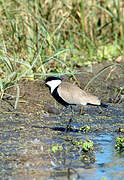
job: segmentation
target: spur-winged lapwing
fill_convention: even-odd
[[[79,88],[79,87],[68,82],[63,82],[61,78],[57,77],[56,77],[50,76],[52,77],[47,77],[44,83],[49,89],[51,94],[56,100],[58,102],[63,105],[67,107],[69,105],[93,105],[98,106],[107,107],[107,105],[100,102],[102,101],[98,98],[98,97],[91,94]]]
[[[51,94],[56,100],[58,102],[66,107],[70,105],[92,105],[98,106],[107,107],[107,105],[102,103],[101,102],[98,97],[91,94],[79,88],[79,87],[68,82],[63,82],[61,78],[57,77],[54,77],[50,76],[52,77],[47,77],[44,83],[49,89]],[[68,126],[67,124],[66,133],[70,128],[70,124],[72,120],[72,117],[69,121]],[[73,106],[69,106],[71,107]],[[72,111],[72,108],[71,109]]]

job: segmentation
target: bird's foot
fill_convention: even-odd
[[[67,126],[65,130],[66,133],[70,131],[71,127],[72,118],[70,118]]]

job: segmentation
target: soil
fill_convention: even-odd
[[[36,118],[36,116],[39,111],[43,111],[51,113],[58,113],[58,110],[54,109],[55,106],[58,109],[63,107],[57,103],[56,102],[49,93],[49,91],[46,87],[42,87],[42,84],[43,80],[38,80],[32,81],[22,80],[19,85],[20,89],[20,97],[17,109],[16,111],[18,115],[23,114],[27,115],[28,116],[31,112]],[[123,102],[124,96],[124,90],[120,92],[120,88],[124,88],[124,69],[120,66],[116,66],[114,67],[110,67],[89,84],[89,85],[86,90],[93,94],[98,96],[102,101],[102,102],[109,103],[119,103]],[[106,63],[91,65],[93,66],[89,68],[87,67],[83,67],[80,69],[78,69],[82,74],[75,75],[70,77],[64,76],[62,77],[64,82],[65,81],[69,81],[80,86],[83,90],[84,89],[88,82],[102,69],[106,67],[112,63],[104,62]],[[9,95],[5,95],[3,99],[4,100],[1,100],[0,112],[3,113],[14,113],[15,109],[14,111],[15,98],[9,98]],[[14,97],[16,97],[16,87],[9,89],[7,93]],[[120,63],[123,64],[123,62]]]
[[[122,156],[118,156],[114,150],[115,139],[117,135],[123,136],[124,124],[124,68],[121,66],[111,66],[88,85],[87,90],[102,99],[104,103],[108,104],[108,108],[99,109],[93,106],[85,106],[81,115],[80,112],[80,107],[76,106],[74,109],[75,114],[74,115],[72,125],[69,132],[64,133],[71,115],[69,114],[67,110],[57,103],[50,94],[48,88],[41,86],[43,79],[32,81],[22,80],[19,85],[20,89],[20,97],[16,111],[14,108],[16,97],[16,88],[14,87],[8,90],[0,102],[0,179],[15,179],[19,180],[38,179],[73,179],[73,178],[90,180],[93,176],[101,179],[104,177],[118,180],[124,177],[124,168],[123,170],[124,159]],[[102,69],[110,65],[111,63],[106,62],[101,64],[95,64],[91,67],[83,67],[77,70],[83,73],[77,75],[66,77],[68,76],[63,76],[63,80],[78,84],[83,90],[89,81]],[[90,155],[82,153],[80,149],[76,149],[71,142],[72,139],[77,142],[86,138],[90,138],[95,145],[94,151]],[[81,132],[79,129],[86,126],[90,127],[90,131],[86,132],[85,130]]]

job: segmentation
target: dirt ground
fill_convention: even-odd
[[[83,111],[83,115],[78,113],[79,109],[80,108],[76,107],[70,132],[66,134],[65,132],[70,116],[63,111],[63,107],[56,102],[50,94],[47,87],[40,87],[43,80],[38,80],[32,81],[22,80],[19,85],[20,89],[20,96],[18,105],[16,111],[14,108],[16,97],[16,89],[15,87],[8,90],[2,100],[0,100],[0,170],[0,179],[7,179],[24,180],[32,179],[53,179],[53,177],[60,179],[74,179],[69,177],[74,175],[74,178],[80,175],[82,179],[99,176],[99,180],[103,177],[111,177],[117,180],[117,176],[124,177],[123,161],[124,161],[122,156],[118,156],[114,150],[115,137],[120,133],[122,137],[124,133],[117,130],[121,129],[124,130],[124,91],[123,93],[124,85],[124,69],[120,66],[111,66],[94,80],[87,86],[87,91],[91,92],[99,97],[103,102],[108,104],[108,108],[103,109],[101,114],[97,108],[97,107],[86,106]],[[83,67],[77,70],[83,73],[73,76],[63,76],[63,80],[78,84],[83,90],[89,81],[102,69],[110,65],[112,62],[106,63],[107,62],[100,64],[95,64],[91,67]],[[71,143],[70,138],[77,141],[87,138],[88,137],[95,143],[95,154],[93,151],[86,162],[81,159],[81,151],[76,149]],[[90,126],[90,131],[86,132],[80,132],[80,127]],[[53,152],[53,147],[61,147],[57,152]]]
[[[16,113],[16,111],[18,115],[22,114],[27,115],[31,114],[36,117],[37,114],[41,112],[52,113],[58,113],[58,109],[63,107],[62,106],[55,102],[55,101],[49,93],[49,91],[46,87],[42,87],[41,85],[43,81],[44,80],[39,80],[31,81],[24,80],[19,83],[20,90],[20,97],[18,105],[17,110],[14,110],[15,99],[16,95],[16,87],[9,89],[7,93],[14,97],[9,99],[9,95],[5,95],[3,99],[0,103],[0,112],[3,113],[7,114]],[[97,77],[96,79],[91,82],[87,88],[87,92],[88,91],[99,97],[103,102],[108,103],[119,103],[123,102],[124,96],[124,92],[119,90],[121,89],[119,88],[124,88],[124,68],[120,66],[111,66]],[[63,76],[63,81],[68,81],[74,83],[78,85],[83,89],[84,89],[88,82],[101,70],[111,64],[113,64],[110,62],[103,62],[105,63],[97,64],[93,64],[92,66],[88,67],[83,67],[77,70],[83,73],[76,75],[68,77],[67,76]],[[119,64],[124,64],[123,61]],[[57,109],[53,108],[56,107]]]

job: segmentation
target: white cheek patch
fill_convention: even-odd
[[[51,89],[51,94],[57,86],[61,84],[61,80],[51,80],[53,81],[49,81],[46,83]]]

